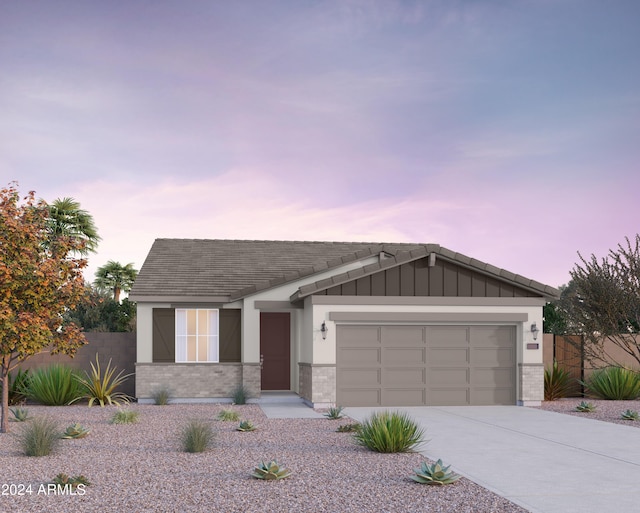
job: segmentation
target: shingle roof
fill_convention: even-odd
[[[133,300],[141,300],[150,297],[216,297],[234,299],[265,289],[384,252],[392,257],[364,270],[369,274],[381,268],[422,257],[431,252],[448,259],[536,291],[545,296],[557,296],[556,289],[522,277],[433,244],[290,241],[215,240],[199,239],[156,239],[139,273],[130,295]],[[304,287],[300,292],[305,295],[335,284],[335,280],[346,281],[354,278],[347,274],[339,274],[328,283],[318,282]]]

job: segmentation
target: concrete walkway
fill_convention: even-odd
[[[261,408],[268,418],[322,418],[324,416],[306,405],[301,397],[294,393],[286,391],[280,392],[263,391],[260,399],[256,400],[251,400],[248,402],[256,402]]]
[[[582,513],[616,511],[640,511],[640,429],[636,428],[535,409],[515,406],[486,406],[482,407],[414,407],[397,409],[407,412],[425,428],[426,438],[430,441],[418,450],[433,461],[440,458],[457,472],[534,513]],[[364,419],[375,409],[349,407],[344,410],[347,415],[359,421]]]

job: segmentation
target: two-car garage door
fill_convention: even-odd
[[[516,326],[474,325],[467,326],[413,325],[344,325],[337,326],[337,404],[348,406],[476,405],[503,404],[516,404]]]

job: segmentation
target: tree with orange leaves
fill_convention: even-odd
[[[0,377],[2,384],[2,402],[0,422],[0,432],[8,432],[8,415],[9,371],[30,356],[43,351],[50,346],[52,354],[63,353],[73,356],[78,347],[86,343],[85,337],[75,324],[63,322],[63,313],[77,304],[84,291],[82,270],[87,264],[85,259],[71,257],[75,254],[83,254],[85,241],[80,238],[60,235],[52,245],[47,223],[49,215],[47,204],[41,200],[36,202],[34,191],[21,199],[15,182],[0,190]]]

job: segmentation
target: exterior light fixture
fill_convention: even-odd
[[[323,321],[320,328],[320,331],[322,335],[322,339],[325,340],[326,340],[328,329],[325,322]]]
[[[537,340],[538,334],[540,330],[538,328],[536,323],[534,322],[531,326],[531,332],[533,336],[534,341]]]

